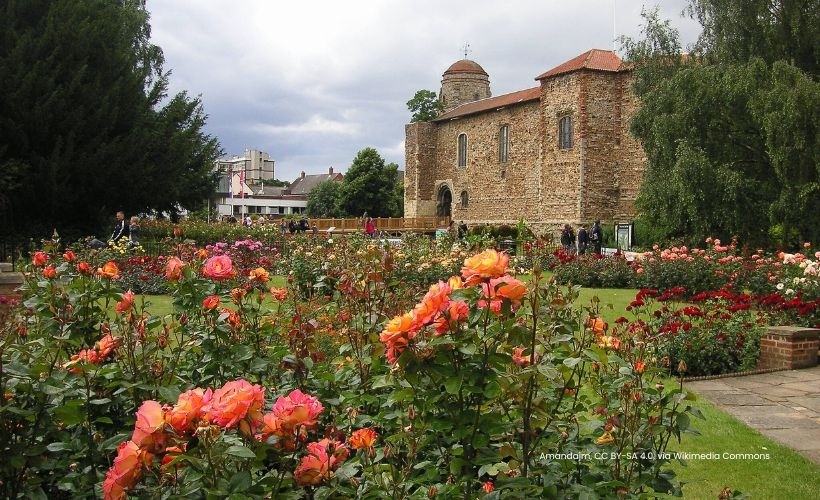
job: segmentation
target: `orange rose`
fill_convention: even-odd
[[[56,271],[55,267],[52,265],[48,265],[50,266],[45,267],[42,272],[44,277],[50,279],[51,279],[55,278],[57,274]]]
[[[203,406],[210,400],[213,392],[209,389],[206,391],[200,388],[195,388],[179,395],[176,405],[165,415],[165,420],[179,435],[183,435],[187,432],[194,430],[197,422],[201,415]]]
[[[83,274],[87,275],[91,274],[91,268],[88,262],[83,261],[79,263],[78,263],[76,267],[77,271],[81,274]]]
[[[196,255],[195,253],[196,258],[203,260],[207,258],[208,256],[208,252],[206,249],[202,248],[198,250],[197,249]]]
[[[237,305],[241,304],[242,299],[247,295],[247,290],[243,288],[233,288],[231,291],[231,295],[233,302],[237,304]]]
[[[221,300],[219,296],[215,295],[207,296],[203,301],[203,308],[207,310],[215,310],[221,304]]]
[[[236,312],[229,309],[222,309],[222,314],[228,315],[224,319],[226,323],[228,323],[231,327],[235,329],[239,329],[242,325],[242,321],[240,316]]]
[[[349,452],[345,446],[339,442],[326,439],[316,442],[310,443],[306,446],[309,454],[302,458],[302,460],[294,473],[294,478],[298,484],[305,486],[318,484],[333,477],[332,471],[339,467],[343,461],[347,458]]]
[[[379,338],[386,346],[386,355],[389,363],[393,364],[397,361],[398,357],[408,345],[410,340],[416,336],[418,327],[414,314],[411,312],[395,317],[389,321]]]
[[[49,259],[49,255],[41,251],[37,251],[33,256],[32,261],[34,266],[38,267],[42,267],[47,263]]]
[[[138,446],[152,451],[157,448],[164,448],[163,430],[165,426],[165,422],[164,413],[161,405],[157,401],[149,400],[143,402],[136,415],[137,418],[131,440]]]
[[[168,261],[166,265],[166,270],[165,274],[166,278],[170,281],[175,281],[179,280],[182,276],[183,269],[186,265],[183,261],[176,257],[171,257]]]
[[[294,478],[299,485],[304,486],[313,486],[321,484],[323,481],[328,480],[332,477],[332,473],[330,469],[330,460],[326,451],[322,450],[316,450],[316,453],[312,453],[302,458],[300,463],[294,472]]]
[[[645,363],[642,361],[636,361],[635,365],[634,366],[634,371],[639,374],[640,374],[644,373],[645,369]]]
[[[122,294],[122,301],[117,302],[115,307],[116,313],[122,314],[129,311],[133,307],[135,295],[130,289],[128,291]]]
[[[601,317],[589,318],[588,324],[595,334],[597,336],[603,335],[607,328],[607,324],[603,320]]]
[[[250,281],[261,283],[267,283],[269,280],[269,272],[262,268],[263,267],[259,267],[249,272],[249,277]]]
[[[316,418],[324,409],[320,401],[315,397],[304,393],[297,389],[286,396],[280,396],[274,404],[272,409],[272,413],[279,422],[282,430],[287,434],[292,434],[294,429],[298,426],[313,427],[316,423]]]
[[[115,338],[110,333],[106,335],[95,344],[96,349],[100,358],[103,359],[107,357],[110,353],[120,345],[120,338]]]
[[[514,348],[513,352],[512,359],[515,364],[520,367],[524,367],[529,366],[530,362],[530,355],[523,355],[523,351],[527,348],[519,347],[518,348]]]
[[[493,249],[489,249],[465,260],[464,264],[461,270],[462,276],[465,281],[465,286],[473,286],[481,282],[482,280],[500,277],[506,273],[509,260],[509,256],[503,252],[498,252]]]
[[[73,251],[69,249],[64,252],[63,257],[65,261],[70,262],[72,262],[77,259]]]
[[[486,493],[490,493],[495,490],[494,486],[494,483],[491,481],[486,481],[483,485],[482,490]]]
[[[527,291],[526,287],[524,283],[510,276],[506,276],[506,275],[490,281],[490,288],[494,290],[496,298],[507,299],[516,307],[520,306],[522,299]]]
[[[437,335],[443,334],[450,330],[455,331],[459,323],[467,320],[469,313],[469,307],[465,301],[451,301],[441,315],[436,319],[434,323]]]
[[[365,428],[354,431],[348,441],[351,447],[356,450],[363,449],[368,449],[372,448],[378,436],[374,430],[370,428]]]
[[[209,258],[205,263],[203,267],[203,275],[216,281],[230,279],[235,277],[236,273],[233,267],[230,257],[224,255],[220,255]]]
[[[272,288],[271,287],[270,292],[274,299],[278,301],[284,301],[287,297],[287,288],[282,287],[284,288]]]
[[[420,303],[415,308],[414,312],[417,324],[421,326],[428,324],[442,311],[447,307],[451,290],[450,286],[446,283],[440,281],[430,286],[429,290]]]
[[[461,277],[457,276],[451,276],[448,281],[447,283],[450,287],[453,290],[462,289],[464,285],[462,280]]]
[[[261,409],[264,404],[264,388],[258,385],[253,385],[244,380],[229,381],[221,388],[214,391],[208,404],[201,410],[213,423],[228,429],[234,427],[239,424],[241,420],[247,420],[253,429],[261,423],[262,419]]]
[[[113,261],[108,261],[110,262],[105,263],[102,267],[97,269],[97,275],[98,275],[104,278],[113,279],[119,279],[119,270],[117,266]]]
[[[152,454],[140,449],[133,441],[128,441],[122,443],[118,448],[118,453],[111,468],[107,471],[103,486],[104,497],[106,500],[111,499],[123,499],[127,497],[126,492],[135,486],[142,474],[143,467],[150,465],[153,458]]]

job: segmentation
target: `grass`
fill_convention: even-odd
[[[815,499],[820,488],[820,467],[792,450],[776,443],[715,407],[707,401],[700,399],[695,403],[707,420],[692,419],[693,425],[700,435],[684,434],[681,443],[671,443],[669,451],[696,454],[716,453],[722,457],[718,460],[690,459],[684,465],[674,460],[672,466],[681,482],[686,483],[683,489],[685,498],[703,499],[716,498],[725,486],[749,495],[755,499]],[[599,297],[601,315],[609,324],[626,313],[625,307],[634,299],[637,290],[627,289],[581,289],[578,301],[580,305],[591,305],[593,296]],[[148,309],[152,314],[165,315],[174,312],[170,296],[160,295],[151,295],[142,297],[151,304]],[[769,459],[723,459],[722,453],[743,454],[769,454]],[[270,286],[285,286],[284,277],[278,276],[273,278]]]
[[[686,483],[683,489],[685,498],[716,498],[725,486],[749,495],[754,499],[816,499],[820,490],[820,467],[794,451],[773,441],[702,399],[698,399],[695,404],[702,412],[706,420],[692,419],[692,424],[701,435],[684,434],[680,443],[670,444],[669,450],[694,454],[717,454],[721,456],[720,460],[702,459],[690,459],[683,465],[673,460],[673,468],[681,481]],[[769,458],[723,458],[723,453],[734,454],[769,454]]]

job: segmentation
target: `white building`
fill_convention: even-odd
[[[216,169],[220,172],[226,173],[230,175],[237,174],[247,182],[253,185],[257,181],[271,180],[275,178],[274,171],[274,161],[268,153],[252,149],[246,149],[242,156],[233,156],[229,158],[216,160]]]
[[[331,180],[338,182],[343,181],[343,174],[333,172],[333,167],[329,167],[328,174],[306,175],[304,171],[289,187],[277,187],[266,185],[264,180],[260,179],[249,180],[244,170],[220,170],[223,174],[220,178],[217,203],[219,215],[239,218],[249,214],[256,214],[277,217],[303,213],[307,206],[307,194],[322,181]]]

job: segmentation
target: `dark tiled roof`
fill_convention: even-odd
[[[534,100],[540,99],[540,86],[498,96],[484,99],[464,104],[452,110],[441,115],[432,121],[441,121],[507,106]]]
[[[622,61],[614,51],[610,51],[598,49],[592,49],[542,74],[534,79],[539,80],[583,69],[588,69],[601,71],[616,72],[622,69]]]
[[[335,173],[331,174],[326,174],[306,175],[303,177],[299,177],[291,183],[290,189],[290,193],[294,195],[306,195],[321,182],[332,180],[337,181],[341,181],[344,176],[340,173]]]

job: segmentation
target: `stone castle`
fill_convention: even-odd
[[[597,219],[609,222],[630,222],[635,216],[634,204],[645,168],[646,158],[641,146],[629,133],[629,123],[638,103],[631,90],[631,71],[613,51],[592,49],[536,77],[539,84],[535,87],[495,97],[491,96],[489,76],[478,63],[466,59],[458,61],[444,71],[439,98],[445,108],[443,114],[429,122],[417,122],[406,126],[405,173],[405,217],[447,215],[470,224],[489,223],[514,223],[522,218],[538,232],[552,232],[558,225],[588,223]]]

